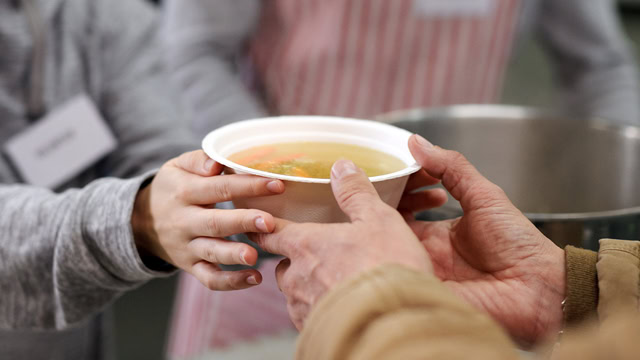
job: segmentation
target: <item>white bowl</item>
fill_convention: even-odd
[[[363,146],[394,155],[406,164],[406,168],[396,172],[370,178],[382,200],[393,207],[397,207],[410,174],[417,172],[420,168],[408,149],[408,140],[411,135],[408,131],[389,125],[372,121],[334,117],[312,116],[283,116],[242,121],[219,128],[211,132],[203,139],[202,146],[208,156],[225,166],[225,173],[251,174],[269,178],[282,179],[285,184],[285,192],[281,195],[234,200],[234,205],[239,208],[253,208],[263,210],[277,217],[298,222],[315,222],[326,223],[347,221],[348,219],[338,206],[331,191],[330,179],[307,178],[276,174],[245,167],[228,160],[228,156],[255,146],[279,143],[312,141],[345,143]]]

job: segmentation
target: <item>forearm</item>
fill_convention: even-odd
[[[100,163],[103,176],[113,176],[121,178],[129,178],[159,167],[167,161],[185,152],[199,148],[199,139],[194,139],[186,125],[186,117],[180,106],[176,93],[170,85],[168,73],[162,61],[162,53],[158,36],[158,15],[147,2],[130,2],[126,0],[98,1],[97,18],[98,28],[92,41],[100,45],[99,59],[94,66],[99,66],[97,72],[103,74],[103,82],[96,97],[102,114],[117,138],[119,147]]]
[[[501,329],[490,319],[459,300],[434,277],[421,274],[400,266],[383,266],[342,284],[325,296],[316,306],[306,323],[300,339],[297,356],[301,359],[378,359],[419,358],[423,359],[466,358],[471,354],[477,359],[510,359],[517,358],[513,345]]]
[[[619,122],[640,123],[640,112],[639,107],[640,93],[638,86],[636,63],[619,22],[616,11],[616,3],[611,0],[585,2],[581,0],[571,0],[561,1],[545,0],[540,18],[540,33],[543,44],[552,58],[557,82],[560,88],[562,106],[569,112],[579,116],[599,117]]]
[[[617,123],[640,124],[640,112],[639,105],[640,94],[638,90],[637,75],[634,64],[620,64],[610,68],[600,68],[590,72],[577,75],[575,80],[569,83],[565,83],[561,90],[561,97],[562,105],[568,113],[584,117],[592,117],[609,120]]]
[[[132,234],[130,222],[134,198],[145,176],[129,180],[105,179],[94,182],[80,190],[71,190],[61,194],[55,194],[47,190],[24,186],[0,186],[0,237],[3,245],[0,249],[0,282],[3,295],[0,299],[0,328],[62,328],[81,321],[98,311],[124,291],[132,288],[153,277],[165,274],[151,271],[144,266],[138,254]]]
[[[166,14],[163,26],[165,55],[172,77],[173,82],[180,91],[182,100],[192,114],[192,127],[199,133],[239,120],[264,116],[266,112],[261,102],[242,82],[238,73],[237,59],[245,56],[247,43],[257,23],[260,9],[260,2],[256,0],[222,0],[213,2],[205,0],[194,0],[187,2],[176,0],[169,0],[166,5]]]
[[[214,52],[197,56],[183,62],[176,61],[172,63],[171,70],[173,83],[180,91],[181,100],[190,113],[191,127],[196,134],[205,134],[214,129],[237,121],[267,116],[267,112],[261,102],[242,84],[238,75],[223,59],[217,58]],[[183,52],[175,49],[168,52],[175,54]]]

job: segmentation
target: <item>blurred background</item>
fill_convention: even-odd
[[[137,290],[126,294],[114,306],[114,317],[116,328],[116,354],[118,359],[126,360],[163,359],[165,354],[167,331],[176,285],[176,276],[171,278],[152,281]],[[548,61],[536,43],[528,39],[519,50],[510,65],[502,99],[503,103],[546,107],[551,104],[554,94]],[[633,44],[637,59],[640,54],[640,0],[620,0],[620,9],[625,29]]]

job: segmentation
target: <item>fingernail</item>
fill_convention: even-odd
[[[246,280],[247,283],[251,285],[258,285],[258,282],[255,276],[251,275],[253,276],[249,276]]]
[[[255,219],[255,225],[260,231],[265,232],[269,232],[265,220],[261,217],[259,217]]]
[[[210,172],[213,167],[215,163],[216,162],[212,159],[208,159],[204,164],[204,169],[206,172]]]
[[[275,181],[275,180],[268,183],[267,182],[266,188],[270,191],[274,193],[280,193],[283,191],[283,187],[281,182],[279,181]]]
[[[246,259],[246,251],[244,251],[241,255],[241,259],[243,264],[245,265],[249,265],[248,261]]]
[[[433,147],[433,144],[420,135],[419,134],[415,134],[415,137],[418,144],[424,147],[428,148]]]
[[[335,162],[332,168],[331,172],[333,176],[338,179],[348,175],[353,174],[358,172],[358,168],[356,166],[353,162],[349,160],[342,159]]]

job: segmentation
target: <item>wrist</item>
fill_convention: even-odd
[[[549,257],[550,261],[548,265],[547,285],[549,302],[549,315],[547,331],[551,334],[560,332],[564,326],[564,302],[567,296],[566,276],[565,251],[548,240],[551,246],[550,252],[551,256]]]
[[[150,184],[143,184],[137,193],[131,217],[131,225],[135,244],[141,259],[150,256],[156,256],[157,235],[153,227],[153,220],[150,209]]]

